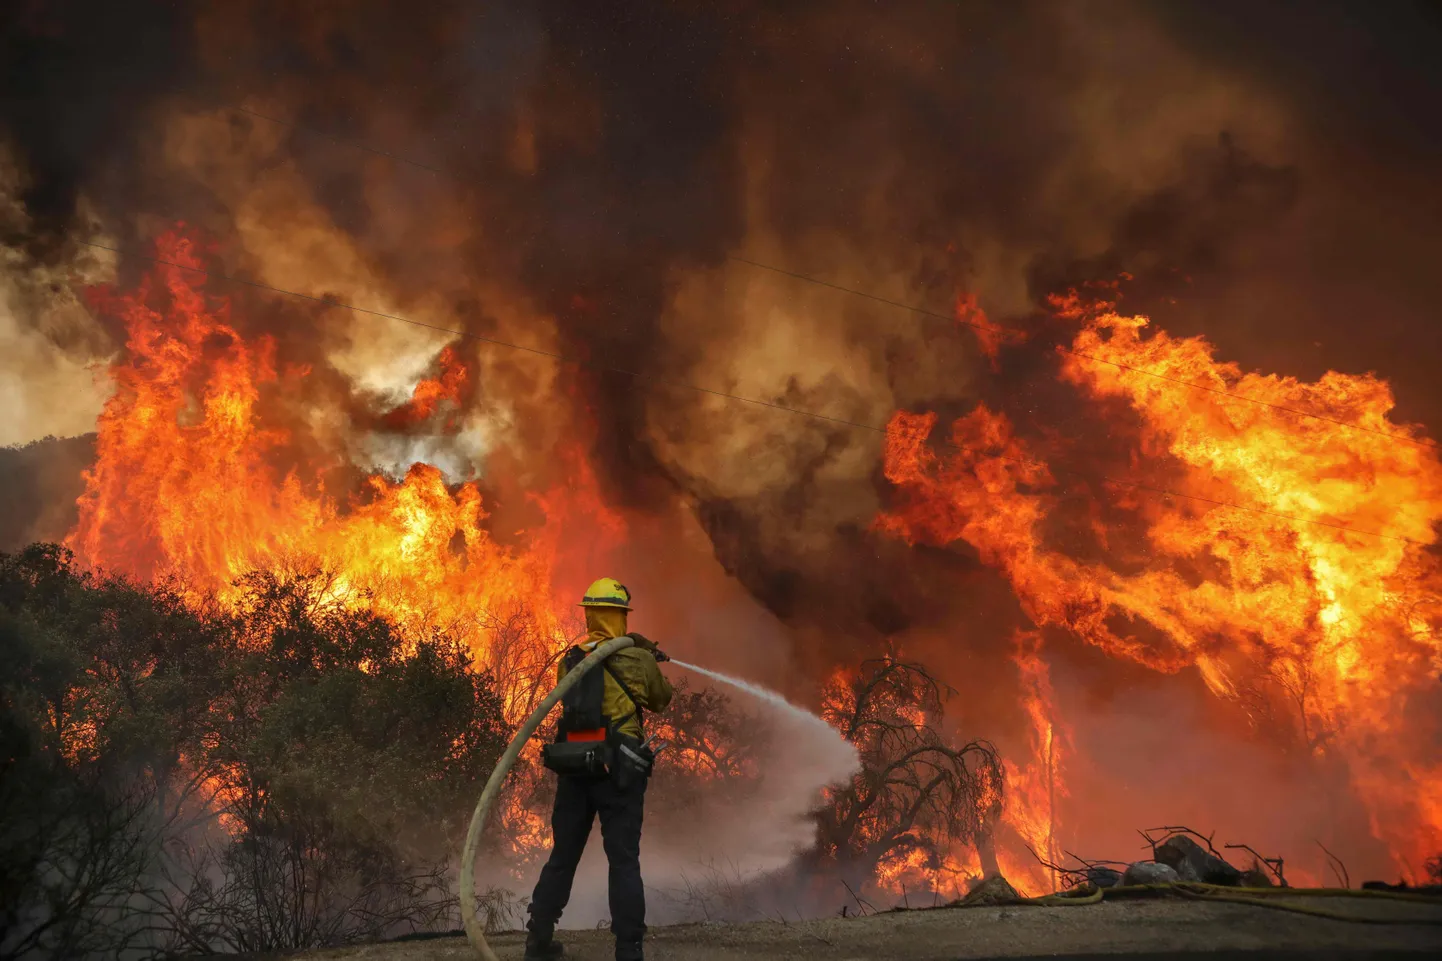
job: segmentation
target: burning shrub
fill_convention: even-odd
[[[374,938],[398,928],[426,928],[449,916],[453,902],[444,879],[444,862],[457,840],[468,795],[504,747],[503,709],[486,676],[471,672],[469,655],[442,633],[411,639],[365,606],[365,598],[344,595],[322,570],[286,575],[258,571],[243,578],[234,621],[234,670],[210,756],[222,773],[216,796],[231,833],[190,856],[223,881],[182,890],[168,902],[193,942],[218,942],[238,950],[292,949]]]
[[[740,778],[754,778],[757,774],[757,755],[763,753],[766,747],[755,717],[736,708],[730,698],[711,687],[693,691],[685,681],[676,682],[671,705],[652,727],[659,738],[671,742],[670,750],[661,756],[658,767],[690,772],[703,779],[725,781]]]
[[[0,860],[4,910],[0,957],[116,955],[138,940],[144,922],[121,910],[143,891],[165,832],[184,828],[184,799],[198,784],[181,774],[180,759],[198,747],[206,729],[207,701],[219,688],[212,651],[218,635],[214,623],[186,606],[169,584],[140,589],[122,581],[93,578],[73,571],[69,553],[56,546],[38,545],[0,559],[0,738]]]
[[[4,661],[0,811],[6,911],[0,958],[34,949],[69,956],[308,948],[452,922],[455,905],[444,869],[477,782],[504,745],[503,705],[488,676],[472,671],[470,654],[442,633],[410,636],[370,610],[364,597],[344,595],[324,572],[255,573],[242,578],[234,609],[186,599],[173,585],[142,586],[73,570],[69,555],[57,547],[32,547],[17,555],[0,555],[0,657]]]
[[[976,844],[988,873],[995,873],[994,857],[988,857],[992,826],[1001,814],[1003,775],[999,758],[991,744],[979,740],[955,746],[938,731],[946,692],[923,666],[889,657],[864,662],[858,671],[837,676],[828,692],[823,716],[861,751],[862,768],[849,785],[832,793],[818,817],[818,855],[834,861],[847,882],[872,882],[889,866],[911,863],[935,873],[953,844]]]
[[[244,591],[237,613],[236,682],[229,688],[220,739],[215,752],[222,765],[237,773],[236,817],[259,822],[279,811],[318,812],[356,837],[373,835],[400,840],[415,850],[431,847],[438,836],[453,839],[463,825],[451,818],[468,806],[472,785],[490,769],[506,742],[502,704],[487,675],[472,672],[470,654],[442,633],[412,639],[355,598],[338,596],[328,575],[313,570],[291,578],[256,572],[242,581]],[[409,816],[418,810],[431,815],[418,825]]]

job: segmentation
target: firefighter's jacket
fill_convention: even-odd
[[[631,716],[638,706],[647,711],[659,712],[669,706],[674,690],[660,670],[653,654],[639,647],[629,647],[610,655],[605,664],[593,670],[605,671],[602,709],[609,722],[621,718],[626,718],[617,729],[620,733],[639,738],[641,733],[639,717]],[[587,638],[579,646],[589,653],[600,643],[626,633],[624,612],[616,612],[620,617],[591,617],[588,611],[588,625],[592,628]],[[610,672],[605,670],[608,666],[621,678],[640,703],[634,706]],[[563,663],[558,669],[558,682],[567,670]]]

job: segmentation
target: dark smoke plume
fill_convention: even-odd
[[[696,499],[723,563],[784,618],[801,621],[828,613],[888,634],[912,619],[892,600],[898,589],[825,554],[868,555],[877,548],[863,531],[879,493],[874,473],[856,466],[877,438],[776,413],[724,407],[655,382],[683,379],[880,424],[892,406],[948,408],[987,391],[965,336],[938,323],[726,261],[735,252],[946,312],[959,291],[976,293],[992,318],[1024,320],[1041,297],[1075,282],[1133,273],[1136,304],[1193,317],[1257,292],[1298,291],[1291,315],[1316,315],[1300,360],[1324,363],[1310,343],[1326,331],[1353,336],[1328,308],[1337,291],[1277,276],[1277,253],[1318,223],[1359,215],[1329,199],[1410,161],[1374,155],[1350,172],[1325,142],[1327,132],[1435,149],[1416,124],[1410,59],[1371,80],[1391,97],[1390,125],[1357,90],[1284,50],[1314,41],[1345,65],[1364,55],[1340,28],[1360,15],[1329,7],[1303,22],[1274,13],[1204,4],[1092,11],[1067,4],[944,4],[887,11],[860,3],[684,8],[654,3],[619,14],[578,3],[300,6],[270,1],[187,8],[26,2],[6,13],[5,138],[26,183],[17,196],[29,220],[8,242],[46,258],[86,219],[133,243],[174,218],[211,230],[230,264],[253,271],[268,255],[237,220],[279,213],[277,198],[256,200],[248,182],[286,172],[377,279],[409,304],[447,303],[456,320],[487,336],[551,319],[557,351],[641,375],[570,370],[611,494],[636,506],[675,491]],[[852,352],[874,358],[868,370],[806,371],[801,344],[751,344],[763,310],[815,318],[804,332],[832,363]],[[286,348],[297,360],[344,335],[345,320],[285,302],[266,308],[293,318]],[[772,462],[759,488],[713,473],[693,431],[731,433],[731,459]],[[1436,17],[1399,7],[1365,23],[1413,51]],[[1403,324],[1421,308],[1407,284],[1376,312]],[[877,584],[845,612],[830,605],[839,583]],[[529,317],[501,318],[496,304],[524,297]],[[756,377],[757,353],[793,353]],[[259,140],[267,147],[236,159],[217,154]],[[801,510],[824,499],[852,509]],[[1270,354],[1269,333],[1248,326]]]

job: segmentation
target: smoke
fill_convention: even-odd
[[[845,782],[861,767],[857,748],[818,716],[792,704],[771,691],[735,677],[678,661],[676,666],[707,676],[742,692],[778,719],[768,741],[773,746],[767,761],[778,766],[761,779],[761,790],[727,833],[737,835],[715,850],[720,854],[728,853],[734,859],[738,851],[760,862],[751,870],[764,871],[780,868],[813,842],[813,830],[808,816],[820,802],[820,789]]]
[[[104,360],[113,349],[106,334],[93,321],[75,293],[76,286],[107,280],[114,269],[113,262],[88,250],[56,263],[33,262],[23,245],[32,235],[33,221],[25,205],[27,179],[10,152],[0,145],[0,341],[6,348],[0,356],[0,407],[8,413],[0,427],[0,446],[22,444],[47,436],[72,436],[90,431],[107,394],[106,386],[89,367]]]

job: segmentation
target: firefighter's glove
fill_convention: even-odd
[[[658,649],[656,643],[639,633],[632,632],[628,635],[635,641],[635,646],[656,655]]]

